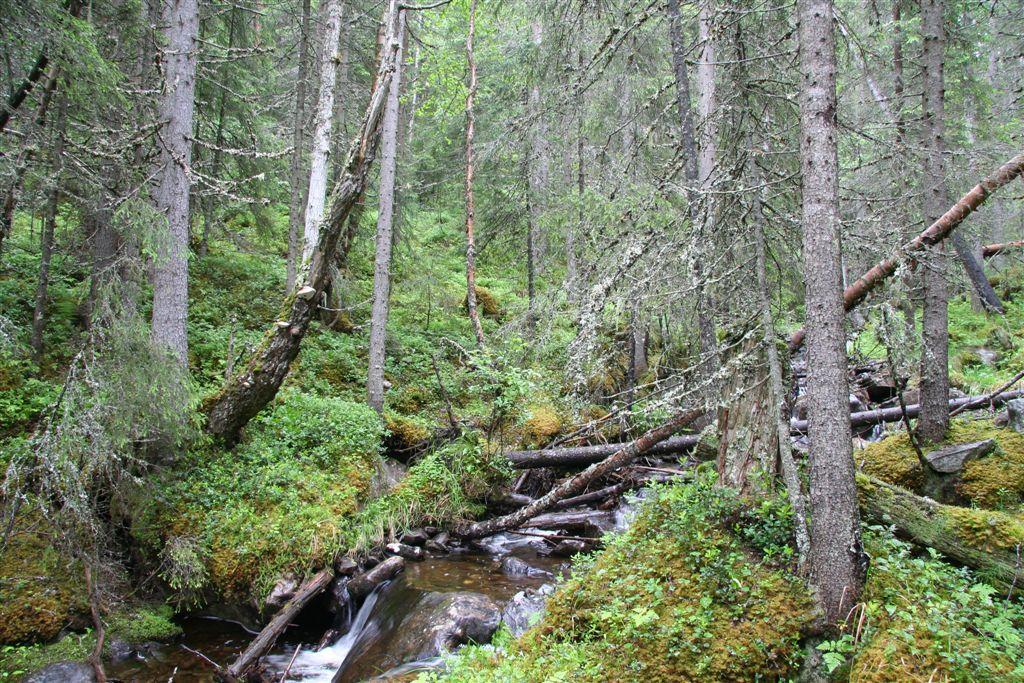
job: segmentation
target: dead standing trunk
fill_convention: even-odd
[[[290,165],[290,196],[286,291],[291,291],[295,283],[299,250],[299,229],[304,223],[307,185],[303,181],[305,176],[303,163],[305,139],[305,108],[309,46],[310,0],[302,0],[302,11],[300,27],[299,46],[292,140],[293,147]]]
[[[190,181],[196,74],[196,45],[199,22],[198,0],[171,0],[164,3],[163,21],[166,46],[163,56],[165,83],[160,106],[160,119],[165,122],[158,137],[160,149],[160,181],[155,193],[157,209],[167,217],[169,233],[158,251],[153,270],[152,334],[154,342],[168,349],[182,366],[187,366],[188,253]]]
[[[476,0],[471,0],[466,47],[469,81],[465,108],[466,120],[466,159],[465,192],[466,222],[465,220],[466,245],[467,307],[477,344],[482,347],[484,343],[484,336],[477,305],[476,288],[474,226],[475,211],[473,185],[475,159],[474,148],[474,129],[475,125],[474,102],[477,86],[476,64],[474,59],[473,42],[475,30]]]
[[[536,313],[537,278],[541,257],[541,219],[544,209],[548,180],[548,161],[547,132],[541,105],[539,56],[542,39],[542,25],[539,18],[535,18],[531,25],[532,42],[534,46],[537,65],[529,97],[528,107],[533,126],[530,142],[529,165],[529,201],[527,243],[527,265],[528,299],[527,326],[531,337],[535,331],[537,312]]]
[[[922,324],[922,346],[920,364],[921,390],[921,414],[918,419],[917,432],[924,441],[939,442],[944,436],[948,427],[949,380],[948,375],[948,289],[946,273],[947,258],[942,244],[930,249],[924,265],[924,300]],[[923,179],[925,219],[934,222],[947,206],[944,155],[944,82],[943,73],[945,40],[943,0],[920,0],[922,39],[922,79],[923,145],[926,150]]]
[[[391,278],[390,270],[395,208],[395,190],[398,144],[398,127],[400,116],[400,102],[402,59],[402,41],[405,31],[405,13],[400,11],[398,19],[399,48],[397,53],[395,70],[390,84],[382,131],[381,168],[379,186],[379,208],[377,224],[376,241],[367,387],[369,406],[379,413],[383,413],[386,328],[388,319]]]
[[[851,440],[840,263],[841,259],[838,211],[838,170],[836,102],[836,59],[832,0],[799,0],[800,111],[803,248],[805,262],[808,367],[816,370],[808,375],[807,388],[810,427],[809,431],[810,545],[808,553],[809,580],[815,591],[825,625],[836,625],[859,599],[865,577]]]
[[[385,103],[395,65],[395,54],[398,48],[396,32],[397,0],[390,0],[384,18],[387,36],[377,72],[376,87],[371,96],[358,138],[353,143],[346,166],[332,193],[330,211],[319,232],[319,241],[299,286],[284,300],[281,319],[270,328],[244,370],[233,375],[218,393],[204,402],[203,411],[207,417],[207,431],[230,446],[236,443],[241,430],[249,420],[274,397],[300,348],[301,342],[317,309],[317,303],[328,277],[329,265],[349,216],[365,189],[380,137],[380,127]]]

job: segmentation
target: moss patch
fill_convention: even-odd
[[[475,289],[477,305],[479,310],[483,315],[491,317],[498,317],[500,314],[500,307],[494,293],[488,288],[477,285]],[[464,297],[463,302],[463,307],[468,309],[468,297]]]
[[[989,420],[954,420],[942,446],[992,439],[998,444],[994,453],[965,465],[957,491],[970,502],[980,507],[991,508],[1015,507],[1024,499],[1024,436],[1010,429],[998,428]],[[860,467],[869,474],[912,491],[919,491],[924,481],[924,475],[906,432],[899,432],[862,450],[855,456]]]
[[[542,405],[529,407],[527,417],[523,425],[523,445],[527,447],[539,447],[544,445],[561,432],[562,421],[558,414],[551,406]]]
[[[473,648],[455,660],[448,681],[528,681],[551,680],[598,681],[738,681],[783,679],[795,675],[801,662],[800,633],[810,620],[811,601],[803,584],[793,578],[786,564],[767,559],[788,556],[779,549],[788,545],[789,526],[783,506],[769,504],[764,509],[746,510],[731,492],[715,488],[712,478],[705,477],[697,483],[660,487],[628,532],[614,538],[598,556],[578,560],[571,577],[552,598],[541,622],[501,653]]]

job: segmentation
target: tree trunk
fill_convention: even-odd
[[[541,108],[540,79],[540,52],[542,41],[542,25],[539,18],[534,18],[531,27],[536,69],[529,97],[528,108],[533,128],[530,142],[529,165],[529,201],[527,243],[527,255],[528,304],[527,321],[528,332],[532,336],[535,330],[536,320],[536,283],[541,253],[541,233],[540,222],[545,206],[545,195],[547,191],[549,167],[547,141],[547,132],[543,113]]]
[[[317,309],[317,302],[327,280],[330,263],[348,219],[366,186],[380,137],[380,125],[395,63],[397,19],[397,0],[390,0],[385,11],[384,22],[387,34],[386,49],[382,51],[375,82],[377,86],[371,95],[358,138],[353,143],[344,172],[332,192],[331,209],[320,233],[319,242],[312,255],[303,285],[292,292],[283,302],[282,319],[272,326],[242,372],[237,373],[227,381],[220,392],[206,401],[202,409],[207,417],[206,430],[229,446],[236,443],[242,427],[274,397],[299,350],[302,340]]]
[[[0,110],[0,134],[4,130],[11,116],[21,105],[33,89],[45,72],[49,59],[47,51],[43,50],[22,82],[10,95]]]
[[[865,518],[872,523],[895,527],[897,535],[922,547],[936,550],[955,562],[973,568],[1001,591],[1007,591],[1016,579],[1018,587],[1023,579],[1014,547],[1024,539],[1000,536],[1001,530],[1011,528],[1014,521],[1003,512],[970,509],[944,505],[861,473],[857,478],[860,507]]]
[[[379,210],[377,222],[372,311],[369,350],[368,381],[368,404],[379,413],[383,413],[386,328],[388,319],[391,276],[390,270],[395,208],[395,189],[398,143],[402,62],[403,50],[399,47],[396,57],[396,66],[390,85],[384,116],[382,135],[381,166],[379,186]],[[399,46],[404,38],[406,14],[400,10],[398,20]]]
[[[53,185],[50,189],[40,242],[41,251],[39,272],[33,316],[32,334],[30,343],[33,353],[33,359],[38,366],[41,362],[43,351],[43,336],[46,324],[49,276],[57,216],[61,191],[61,178],[64,162],[65,133],[67,112],[67,95],[61,94],[56,118],[54,122],[54,138],[52,167],[50,181]]]
[[[225,88],[220,89],[216,124],[215,128],[213,156],[209,176],[215,180],[219,177],[223,158],[224,130],[227,99],[227,92]],[[203,220],[203,230],[197,256],[204,257],[208,251],[216,209],[216,199],[211,193],[202,198]],[[228,39],[227,48],[229,53],[234,49],[237,6],[231,8],[228,18]]]
[[[160,118],[164,123],[160,136],[160,181],[155,193],[157,209],[166,215],[168,223],[168,235],[159,248],[153,270],[152,334],[155,343],[168,349],[183,367],[188,365],[187,343],[189,206],[190,188],[189,169],[191,165],[196,73],[196,56],[199,19],[198,0],[172,0],[164,4],[163,22],[166,47],[163,56],[165,83],[159,110]]]
[[[942,244],[930,249],[924,267],[924,296],[920,374],[921,382],[921,414],[918,419],[917,432],[923,440],[934,443],[942,440],[948,427],[949,380],[948,375],[948,286],[946,280],[947,258]],[[943,75],[945,40],[943,0],[920,0],[922,39],[922,80],[923,146],[926,151],[922,183],[924,188],[924,217],[931,222],[937,219],[948,204],[945,181],[944,100],[944,82]]]
[[[457,535],[463,538],[481,538],[504,530],[518,528],[534,517],[551,508],[560,501],[583,492],[590,484],[616,469],[627,465],[653,447],[689,425],[704,414],[703,409],[680,411],[664,424],[650,430],[634,441],[619,450],[604,460],[591,466],[557,486],[545,495],[519,510],[504,516],[469,525],[456,531]]]
[[[301,18],[298,51],[297,78],[293,119],[292,141],[293,147],[290,164],[290,187],[289,228],[286,291],[290,292],[294,286],[296,278],[299,249],[299,234],[300,226],[304,226],[307,185],[303,181],[306,176],[304,170],[305,118],[306,90],[308,77],[309,47],[310,0],[302,0]]]
[[[943,240],[988,198],[996,190],[1010,183],[1024,172],[1024,152],[1007,161],[994,172],[984,178],[926,229],[902,248],[897,255],[880,261],[846,288],[843,297],[845,311],[849,311],[858,305],[874,289],[897,270],[899,264]],[[790,351],[796,351],[804,343],[805,329],[800,329],[792,334],[788,344]]]
[[[314,128],[312,140],[308,194],[304,219],[304,235],[302,255],[302,266],[307,266],[319,242],[319,233],[325,210],[326,191],[335,95],[337,59],[342,13],[342,0],[327,0],[326,10],[327,22],[325,28],[321,59],[319,92],[314,117]]]
[[[1012,250],[1017,250],[1024,249],[1024,241],[1019,240],[1010,242],[993,244],[986,245],[982,247],[982,254],[985,259],[991,258]]]
[[[473,107],[477,86],[477,75],[473,47],[473,42],[475,30],[476,0],[471,0],[466,47],[469,78],[465,109],[466,121],[466,159],[465,192],[466,220],[465,225],[466,239],[467,306],[477,345],[483,347],[484,337],[477,305],[476,287],[474,227],[475,210],[473,188],[475,158],[474,149],[474,134],[475,120]]]
[[[803,250],[805,263],[808,367],[813,369],[807,380],[809,416],[810,545],[808,555],[809,577],[822,611],[824,624],[835,626],[858,600],[865,579],[851,442],[840,264],[840,229],[838,217],[838,171],[836,103],[836,59],[832,0],[798,0],[800,62],[802,74],[800,93]]]

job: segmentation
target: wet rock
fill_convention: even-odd
[[[995,351],[985,348],[979,348],[975,350],[982,364],[986,366],[993,366],[999,360],[999,354]]]
[[[1019,398],[1008,401],[1006,404],[1007,424],[1010,428],[1019,433],[1024,433],[1024,399]]]
[[[91,665],[84,662],[66,661],[50,665],[24,678],[24,683],[91,683],[96,681],[95,673]]]
[[[282,607],[294,596],[299,584],[298,578],[293,574],[286,574],[279,579],[265,599],[263,607],[264,611],[277,611]]]
[[[385,547],[388,552],[406,559],[416,561],[420,561],[424,559],[424,552],[422,548],[399,542],[394,542],[386,545]]]
[[[450,535],[446,532],[441,532],[425,543],[425,547],[429,550],[437,552],[449,552]]]
[[[540,551],[547,547],[547,542],[541,536],[527,536],[505,532],[501,532],[491,536],[470,541],[470,547],[475,550],[494,555],[504,555],[520,548],[531,548]],[[556,532],[546,532],[538,530],[536,533],[555,536]]]
[[[358,600],[363,598],[371,592],[378,585],[392,578],[405,569],[405,561],[403,557],[395,556],[389,558],[367,571],[355,576],[348,581],[347,588],[353,599]]]
[[[397,636],[390,649],[399,661],[409,661],[424,660],[469,642],[484,643],[490,639],[500,623],[501,612],[497,604],[490,598],[482,594],[466,592],[467,593],[427,594],[417,609],[402,622]]]
[[[433,536],[437,535],[441,530],[437,527],[431,526],[427,526],[423,529],[429,536]]]
[[[560,541],[557,545],[550,549],[549,555],[560,557],[571,557],[577,554],[588,551],[588,544],[582,541],[569,539],[565,539]]]
[[[925,459],[934,471],[941,474],[953,474],[961,471],[966,462],[986,456],[994,450],[996,445],[994,439],[987,439],[982,441],[953,445],[929,452],[925,455]]]
[[[523,634],[538,619],[533,615],[538,615],[544,608],[550,596],[556,591],[552,584],[546,584],[536,589],[527,589],[516,594],[506,605],[502,611],[501,620],[506,626],[512,635],[517,637]]]
[[[331,613],[337,615],[346,615],[350,613],[352,608],[352,597],[348,587],[349,577],[338,577],[330,585],[328,590],[330,597],[329,606],[328,608]]]
[[[501,570],[505,575],[513,577],[521,576],[533,578],[552,578],[553,576],[550,572],[533,566],[522,560],[513,556],[506,556],[501,561]]]
[[[424,529],[414,529],[404,532],[399,540],[404,544],[414,546],[423,546],[430,537]]]
[[[355,559],[350,556],[345,555],[335,561],[334,565],[335,573],[340,576],[352,576],[358,569],[358,564]]]
[[[106,658],[113,662],[121,662],[132,658],[135,653],[135,650],[130,643],[122,639],[114,639],[107,642],[105,650]]]

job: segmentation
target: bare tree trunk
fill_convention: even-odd
[[[531,25],[532,40],[535,52],[536,72],[533,77],[534,81],[530,91],[528,107],[533,127],[530,143],[529,166],[529,202],[527,244],[528,303],[527,322],[529,333],[533,334],[536,323],[536,288],[537,273],[540,266],[541,244],[540,222],[545,206],[545,195],[547,191],[549,168],[547,134],[544,116],[541,107],[539,54],[542,42],[543,31],[540,19],[535,17]]]
[[[402,42],[405,32],[406,13],[400,10],[398,20],[398,33],[400,46],[396,55],[396,66],[389,88],[388,98],[384,114],[379,189],[379,210],[377,222],[376,242],[367,388],[369,406],[379,413],[383,413],[385,348],[391,279],[390,269],[395,208],[395,190],[398,143],[402,65]]]
[[[306,90],[308,77],[310,5],[310,0],[302,0],[301,18],[298,51],[297,78],[293,119],[292,150],[290,166],[290,196],[286,291],[291,291],[295,285],[299,247],[299,234],[300,226],[304,226],[307,183],[303,182],[306,176],[304,171],[305,117]]]
[[[474,225],[475,211],[473,189],[473,184],[475,157],[473,144],[475,120],[473,107],[477,86],[477,75],[473,47],[473,42],[475,30],[476,0],[471,0],[468,31],[466,45],[469,80],[465,109],[466,119],[466,173],[465,177],[466,233],[467,308],[478,346],[484,346],[484,336],[477,306],[476,289]]]
[[[802,74],[800,93],[803,249],[805,263],[808,367],[807,390],[809,412],[810,546],[808,554],[809,577],[827,625],[839,623],[858,600],[865,578],[851,441],[840,263],[840,236],[838,214],[838,171],[836,103],[836,59],[832,0],[798,0],[800,62]]]
[[[972,188],[926,229],[902,248],[896,256],[884,259],[876,264],[845,289],[843,296],[844,308],[848,311],[854,308],[873,290],[896,271],[900,263],[918,253],[942,241],[973,212],[979,207],[997,190],[1024,174],[1024,152],[1010,159]],[[803,345],[806,329],[799,329],[791,335],[788,345],[791,351],[795,351]]]
[[[189,169],[191,165],[196,73],[196,45],[199,21],[198,0],[169,0],[164,3],[163,22],[166,46],[163,57],[165,83],[160,108],[160,119],[166,123],[160,133],[160,182],[155,194],[157,208],[167,216],[169,234],[158,252],[153,271],[152,335],[156,343],[167,348],[184,367],[188,364],[187,343],[189,207],[190,187]]]
[[[930,250],[924,265],[924,296],[920,376],[921,380],[921,412],[916,430],[922,439],[929,442],[938,442],[943,438],[948,427],[949,380],[948,375],[948,288],[945,275],[947,260],[942,244]],[[927,221],[936,221],[949,203],[946,195],[944,153],[944,80],[943,75],[945,40],[943,0],[920,0],[922,39],[922,102],[924,145],[926,152],[923,181],[924,191],[924,214]]]
[[[350,150],[347,164],[332,193],[330,210],[320,232],[319,242],[311,257],[305,284],[285,298],[282,309],[283,319],[276,322],[266,334],[261,344],[251,356],[245,369],[227,380],[221,390],[205,402],[203,410],[207,417],[206,430],[229,446],[236,443],[242,429],[276,394],[300,348],[301,342],[318,307],[318,301],[328,278],[329,266],[349,217],[365,189],[380,137],[380,127],[385,103],[395,65],[395,54],[397,50],[397,0],[390,0],[384,14],[384,24],[387,36],[377,69],[376,86],[370,98],[359,135]]]
[[[319,91],[315,113],[310,163],[309,188],[304,220],[304,237],[302,255],[303,267],[308,264],[319,241],[319,229],[324,216],[329,157],[331,145],[331,129],[333,120],[337,59],[342,13],[342,0],[327,0],[326,10],[327,22],[325,28],[321,59]]]
[[[50,181],[53,185],[50,189],[40,242],[41,249],[39,274],[34,307],[32,333],[30,342],[34,360],[37,365],[41,362],[43,351],[43,335],[46,327],[49,274],[54,242],[55,229],[61,191],[61,178],[64,162],[64,155],[67,108],[67,96],[60,93],[57,114],[54,124],[53,160]]]

